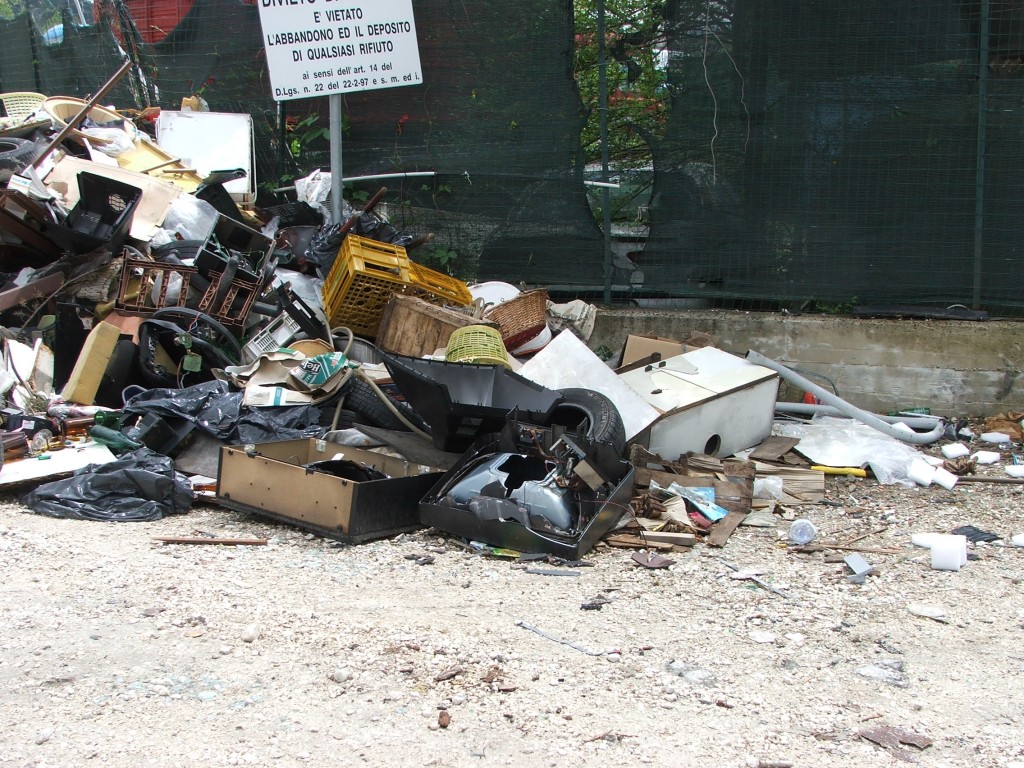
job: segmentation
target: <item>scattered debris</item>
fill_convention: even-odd
[[[609,654],[603,652],[591,651],[576,643],[559,638],[530,625],[520,620],[515,623],[518,626],[541,636],[554,642],[565,645],[590,656],[605,656]]]
[[[908,745],[923,750],[932,745],[932,740],[926,736],[901,728],[882,724],[858,730],[857,734],[862,738],[890,750],[900,750],[901,745]]]
[[[939,606],[926,604],[912,604],[908,606],[909,613],[919,617],[928,618],[940,623],[949,624],[950,620],[946,616],[945,610]]]
[[[447,668],[441,672],[434,676],[434,682],[442,682],[450,680],[463,673],[466,670],[460,665],[454,665]]]
[[[654,552],[648,552],[640,551],[633,554],[631,558],[634,562],[648,569],[655,569],[666,568],[674,564],[674,560],[665,557]]]
[[[254,546],[267,545],[269,539],[261,538],[235,538],[204,536],[184,536],[180,537],[166,536],[155,536],[150,538],[152,541],[167,544],[196,544],[203,545],[207,544],[233,546]]]

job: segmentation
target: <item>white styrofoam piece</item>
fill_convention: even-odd
[[[977,451],[971,456],[979,465],[985,465],[997,463],[1001,457],[1001,453],[994,451]]]
[[[945,460],[941,458],[927,455],[923,455],[922,459],[931,466],[935,467],[939,466],[943,466]]]
[[[162,110],[156,122],[158,146],[178,158],[188,167],[195,168],[202,176],[217,170],[245,169],[246,177],[225,183],[224,188],[234,196],[255,194],[255,165],[252,116],[247,114],[211,112],[173,111]]]
[[[944,456],[948,459],[953,459],[969,455],[970,451],[968,447],[961,443],[953,443],[942,446],[941,451]]]
[[[1008,465],[1004,468],[1007,475],[1011,477],[1018,478],[1024,477],[1024,465]]]
[[[624,425],[627,439],[634,437],[658,418],[659,412],[629,387],[595,354],[571,332],[562,332],[519,369],[518,373],[528,379],[551,389],[584,388],[599,392],[609,398],[618,409]]]
[[[967,556],[966,537],[961,535],[943,534],[937,536],[934,540],[931,547],[931,568],[938,570],[948,570],[957,571],[967,563]]]
[[[932,480],[935,483],[948,490],[952,490],[956,485],[958,481],[958,476],[941,467],[936,467]]]
[[[652,425],[648,447],[654,452],[671,459],[690,451],[725,456],[758,444],[771,434],[779,378],[775,372],[719,349],[708,347],[699,349],[620,374],[620,378],[663,415]]]
[[[937,468],[920,459],[914,459],[910,464],[907,471],[907,475],[910,480],[921,486],[927,487],[933,482],[936,469]]]
[[[1008,434],[1000,432],[987,432],[980,435],[980,439],[985,442],[996,444],[1007,444],[1011,442],[1011,438]]]

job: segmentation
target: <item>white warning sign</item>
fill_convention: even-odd
[[[411,0],[259,0],[259,11],[273,95],[277,101],[420,84],[422,73]]]

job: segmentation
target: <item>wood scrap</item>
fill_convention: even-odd
[[[645,541],[645,535],[638,534],[615,533],[605,537],[603,541],[610,546],[617,548],[638,549],[657,549],[663,551],[671,551],[675,549],[675,545],[666,543],[652,542]]]
[[[647,544],[656,543],[670,544],[677,547],[691,547],[695,545],[697,540],[696,536],[691,533],[679,533],[659,531],[646,531],[640,536]]]
[[[204,544],[229,545],[249,545],[254,546],[267,545],[269,539],[261,538],[227,538],[200,536],[184,536],[180,537],[166,536],[153,536],[150,540],[167,544]]]
[[[746,518],[747,513],[731,511],[724,518],[716,523],[712,528],[707,540],[707,545],[715,547],[724,547],[728,539],[739,525]]]
[[[790,437],[778,436],[773,435],[766,439],[749,454],[749,459],[759,461],[777,461],[784,455],[788,453],[799,443],[799,439]]]
[[[794,505],[803,504],[815,504],[824,500],[825,492],[824,474],[813,470],[797,467],[775,465],[762,462],[754,462],[755,469],[758,477],[781,477],[784,485],[784,496],[780,501],[784,504]]]

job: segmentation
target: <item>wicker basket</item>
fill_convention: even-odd
[[[447,362],[480,364],[485,365],[499,365],[509,368],[508,355],[498,330],[483,325],[470,325],[453,331],[447,344],[445,357]]]
[[[483,318],[498,323],[504,345],[507,350],[513,350],[537,336],[546,325],[546,311],[548,295],[546,289],[535,289],[521,294],[486,310]]]
[[[8,118],[20,121],[32,114],[41,106],[46,97],[42,94],[31,92],[11,92],[0,94],[0,99]]]

